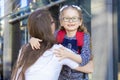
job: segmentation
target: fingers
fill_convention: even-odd
[[[32,49],[35,50],[34,46],[31,45]]]
[[[66,52],[62,49],[60,48],[58,49],[54,49],[54,53],[60,55],[62,55]]]
[[[59,61],[61,61],[62,60],[66,58],[64,57],[60,57]]]
[[[56,57],[59,57],[59,61],[60,61],[65,58],[66,58],[66,54],[65,56],[66,52],[64,49],[64,48],[61,47],[57,49],[54,49],[53,53],[54,53]]]
[[[38,42],[42,42],[42,40],[38,39]]]
[[[65,57],[62,55],[60,54],[62,53],[56,52],[54,53],[56,57],[59,57],[59,61],[63,60]]]
[[[60,49],[54,49],[54,51],[58,53],[62,52],[62,50]]]
[[[57,57],[61,57],[61,55],[55,53],[56,58]]]
[[[65,49],[63,50],[68,49],[62,45],[61,46],[60,48]]]
[[[58,49],[65,50],[65,48],[66,47],[62,46]]]
[[[38,42],[33,42],[31,43],[30,43],[33,50],[38,49],[40,49],[40,43]]]
[[[53,53],[57,56],[57,57],[61,55],[61,51],[58,49],[54,49]]]
[[[35,48],[36,49],[40,49],[40,43],[32,46]]]
[[[32,37],[29,42],[33,50],[38,49],[40,49],[40,42],[42,42],[42,40],[35,38]]]

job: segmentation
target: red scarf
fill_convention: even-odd
[[[84,32],[77,31],[76,35],[77,45],[78,46],[83,46],[84,42]],[[65,30],[62,30],[58,31],[56,38],[58,43],[62,43],[65,35],[66,34]]]

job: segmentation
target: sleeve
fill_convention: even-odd
[[[87,64],[89,62],[91,54],[90,45],[90,35],[88,34],[84,34],[84,44],[81,50],[81,54],[80,54],[82,59],[82,63],[79,64],[82,66],[83,66]]]
[[[72,69],[74,69],[78,67],[80,65],[78,63],[70,59],[66,58],[62,60],[61,61],[62,66],[63,65],[67,65],[68,66]]]

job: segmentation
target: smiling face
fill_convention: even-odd
[[[81,18],[80,17],[79,13],[75,8],[69,7],[65,9],[62,11],[62,12],[60,20],[61,26],[63,26],[64,27],[66,31],[77,31],[78,27],[81,26],[82,22]]]

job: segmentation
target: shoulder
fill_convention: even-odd
[[[84,45],[88,45],[89,44],[90,45],[91,38],[89,33],[84,33]]]
[[[84,39],[90,39],[90,34],[88,33],[84,33]]]
[[[50,49],[57,49],[61,47],[63,45],[59,44],[54,44],[52,48]]]

